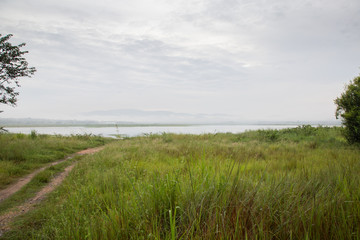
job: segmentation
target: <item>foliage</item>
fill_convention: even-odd
[[[314,142],[318,145],[326,144],[331,142],[336,144],[336,138],[338,138],[339,128],[335,127],[331,127],[321,126],[316,127],[309,125],[302,125],[295,128],[290,128],[279,130],[274,130],[270,129],[264,130],[249,131],[244,133],[234,135],[234,142],[245,141],[255,141],[253,140],[261,141],[265,141],[271,143],[282,142],[286,143],[293,142]]]
[[[26,60],[23,55],[29,52],[27,51],[21,51],[20,48],[26,45],[22,43],[16,46],[7,41],[12,37],[12,33],[2,37],[0,33],[0,103],[10,105],[15,107],[17,99],[16,97],[20,94],[16,91],[16,87],[20,87],[19,81],[18,77],[29,77],[35,73],[36,69],[33,67],[28,67],[28,64]]]
[[[360,76],[353,78],[353,80],[345,87],[345,91],[334,101],[337,106],[336,113],[336,118],[342,117],[342,122],[345,127],[344,131],[345,135],[349,143],[360,143]]]

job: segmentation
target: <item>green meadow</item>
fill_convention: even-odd
[[[193,135],[159,134],[125,139],[108,143],[104,150],[96,154],[79,159],[76,166],[61,186],[34,210],[14,221],[12,230],[2,235],[3,239],[360,239],[360,146],[346,144],[339,127],[322,127],[300,126],[293,129],[251,131],[239,134],[215,134]]]
[[[34,130],[30,135],[20,134],[16,134],[0,133],[0,190],[12,183],[17,179],[50,162],[59,160],[72,153],[88,148],[103,145],[109,140],[97,136],[89,135],[75,135],[67,137],[61,136],[60,135],[54,136],[37,134]]]

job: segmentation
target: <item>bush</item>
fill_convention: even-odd
[[[345,126],[344,131],[345,136],[349,143],[360,143],[360,76],[353,79],[345,88],[345,92],[342,93],[340,97],[339,97],[334,101],[337,106],[336,113],[336,118],[341,117],[343,126]]]

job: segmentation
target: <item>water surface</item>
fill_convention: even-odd
[[[180,134],[195,134],[218,133],[224,133],[228,132],[233,133],[241,133],[249,130],[268,129],[280,129],[297,127],[297,125],[190,125],[188,126],[137,126],[105,127],[85,127],[81,126],[71,127],[7,127],[6,129],[13,133],[21,133],[30,134],[34,130],[40,134],[57,134],[61,135],[82,134],[89,134],[100,135],[106,137],[112,137],[116,135],[119,135],[131,137],[147,134],[173,133]]]

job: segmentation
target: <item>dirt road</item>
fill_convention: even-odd
[[[60,185],[65,178],[73,168],[75,166],[75,162],[73,164],[65,168],[64,171],[59,174],[52,179],[51,182],[41,189],[33,198],[29,199],[23,204],[12,209],[5,214],[0,216],[0,236],[6,231],[10,230],[10,224],[14,218],[29,211],[38,203],[45,198],[47,194],[51,192],[59,185]],[[101,147],[93,148],[80,151],[65,158],[66,159],[59,160],[39,169],[28,175],[20,179],[15,183],[4,190],[0,191],[0,202],[11,196],[13,194],[18,191],[32,179],[35,175],[49,167],[60,163],[79,155],[92,154],[100,151],[105,147]]]

